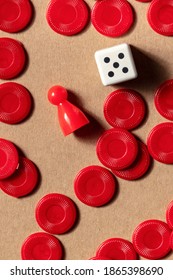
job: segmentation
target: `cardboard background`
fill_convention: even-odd
[[[21,124],[15,125],[0,124],[0,137],[11,140],[22,150],[26,157],[30,158],[39,168],[41,175],[41,181],[38,190],[29,196],[18,200],[0,192],[0,259],[20,259],[20,248],[23,241],[28,235],[34,232],[41,231],[34,218],[34,210],[36,202],[44,195],[51,192],[58,192],[70,196],[76,203],[80,213],[79,223],[71,232],[58,236],[65,248],[65,259],[87,259],[93,256],[98,245],[107,238],[114,237],[120,237],[130,240],[135,227],[144,220],[153,218],[165,220],[165,212],[167,205],[173,198],[173,178],[172,167],[155,162],[151,172],[144,178],[135,182],[130,182],[119,179],[119,191],[117,196],[109,205],[99,208],[88,207],[80,202],[75,196],[73,190],[73,180],[77,172],[88,165],[95,164],[100,164],[95,153],[95,145],[98,137],[104,129],[109,128],[102,113],[104,99],[111,91],[123,87],[128,87],[139,91],[145,99],[148,105],[149,114],[144,124],[133,132],[144,141],[152,127],[158,123],[168,121],[159,115],[154,107],[153,98],[154,90],[165,80],[173,77],[173,65],[172,38],[159,35],[152,30],[146,21],[146,12],[149,4],[128,0],[134,7],[136,17],[135,24],[127,35],[117,38],[109,38],[98,33],[90,23],[83,32],[76,36],[68,37],[57,34],[51,30],[46,21],[45,14],[48,0],[32,0],[35,11],[35,17],[29,28],[19,34],[10,34],[0,31],[0,37],[8,37],[20,40],[26,48],[29,58],[29,64],[23,75],[13,80],[24,85],[32,94],[35,104],[33,112],[30,118]],[[128,43],[133,46],[133,51],[139,75],[138,79],[120,85],[104,87],[101,82],[94,59],[94,51],[124,42]],[[75,104],[83,108],[84,112],[88,113],[92,120],[90,126],[66,137],[63,136],[58,124],[56,111],[55,107],[50,105],[47,100],[47,92],[50,87],[58,83],[71,91],[70,99]],[[95,2],[91,0],[86,1],[91,8]],[[173,259],[173,253],[166,258]]]

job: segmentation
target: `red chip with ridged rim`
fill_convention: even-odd
[[[2,190],[3,191],[9,195],[15,197],[21,197],[31,193],[36,186],[38,179],[38,173],[36,168],[32,161],[26,158],[22,157],[19,160],[19,166],[17,170],[8,178],[0,181],[0,186]]]
[[[166,211],[166,220],[169,227],[173,230],[173,199],[169,204]]]
[[[98,248],[96,251],[96,257],[98,257],[98,258],[102,256],[106,257],[110,260],[135,260],[137,259],[137,255],[132,244],[132,243],[127,240],[120,238],[111,238],[106,240],[98,247]]]
[[[15,172],[19,162],[18,152],[15,146],[10,141],[0,138],[0,180],[4,179],[10,176]]]
[[[0,79],[10,79],[15,77],[20,74],[23,69],[25,65],[26,58],[24,49],[21,43],[20,42],[10,38],[0,38]]]
[[[24,260],[60,260],[62,257],[63,251],[62,246],[59,240],[55,237],[49,234],[42,232],[38,232],[32,234],[27,237],[23,243],[21,250],[21,258]]]
[[[20,122],[24,120],[28,115],[31,109],[31,96],[28,90],[23,86],[17,83],[11,82],[7,82],[9,83],[4,83],[0,85],[0,121],[9,124],[15,124]]]
[[[165,81],[163,84],[162,83],[156,91],[154,99],[155,106],[158,111],[161,115],[169,120],[173,120],[173,79]]]
[[[87,205],[96,207],[101,206],[109,202],[112,198],[113,197],[116,190],[116,183],[115,179],[111,173],[106,169],[100,166],[93,166],[95,165],[86,167],[79,171],[79,172],[76,176],[74,182],[74,190],[76,195],[80,201]]]
[[[133,234],[132,239],[133,245],[137,253],[145,258],[150,259],[154,259],[154,260],[162,258],[166,256],[169,252],[171,248],[170,247],[170,239],[171,231],[166,223],[162,221],[158,220],[146,220],[138,225],[134,231]]]
[[[129,89],[120,89],[115,91],[114,91],[108,95],[104,103],[104,115],[107,121],[111,126],[116,127],[120,127],[124,128],[128,130],[132,129],[136,127],[141,123],[144,118],[145,114],[145,104],[143,99],[139,93],[133,90]]]
[[[173,34],[173,0],[152,0],[149,7],[147,15],[147,18],[150,25],[154,31],[162,35],[168,36],[172,36]]]
[[[154,159],[160,162],[168,164],[172,164],[173,162],[173,123],[169,122],[164,122],[166,123],[161,123],[155,126],[150,132],[147,139],[147,144],[149,152]]]
[[[52,193],[45,196],[37,203],[35,211],[35,216],[38,224],[41,228],[47,232],[54,234],[61,234],[66,232],[70,230],[73,226],[76,220],[76,216],[77,214],[75,205],[73,201],[68,197],[64,195],[56,193]]]
[[[115,37],[121,36],[129,30],[133,23],[134,19],[133,11],[131,6],[128,1],[124,0],[104,0],[100,1],[97,1],[94,5],[92,9],[91,16],[91,20],[93,25],[98,32],[106,36]]]
[[[129,168],[121,170],[118,170],[112,169],[112,172],[117,176],[123,179],[128,180],[135,180],[141,178],[148,170],[150,165],[151,159],[146,145],[140,141],[138,141],[139,152],[135,161]]]
[[[56,32],[60,34],[70,36],[78,33],[83,30],[86,25],[88,21],[89,14],[88,12],[88,8],[86,4],[83,0],[51,0],[48,6],[46,15],[47,21],[50,27]]]
[[[99,159],[101,163],[109,168],[119,170],[126,168],[132,164],[135,160],[137,156],[138,152],[138,145],[137,141],[133,135],[128,131],[122,128],[114,128],[106,131],[101,135],[97,142],[96,147],[96,152]]]
[[[31,5],[29,0],[4,0],[0,0],[0,30],[2,30],[6,32],[12,33],[20,31],[26,27],[29,23],[31,19],[32,15],[32,10]]]

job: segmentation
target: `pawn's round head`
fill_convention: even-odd
[[[50,88],[48,92],[48,100],[54,105],[58,105],[66,100],[68,95],[67,92],[67,91],[64,87],[60,86],[54,86]]]

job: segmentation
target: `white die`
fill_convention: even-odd
[[[133,79],[137,77],[137,73],[130,46],[129,45],[124,43],[116,46],[100,50],[95,52],[95,58],[102,82],[105,86],[119,83],[125,81]]]

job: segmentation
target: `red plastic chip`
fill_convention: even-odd
[[[130,89],[119,89],[109,94],[106,99],[104,103],[104,115],[107,121],[111,126],[116,127],[120,127],[124,128],[128,130],[132,129],[138,126],[142,121],[145,115],[145,104],[143,99],[138,92],[135,91]]]
[[[156,108],[161,115],[169,120],[173,120],[173,79],[165,81],[162,85],[161,83],[161,85],[157,90],[155,94],[155,96],[154,100]]]
[[[61,234],[66,232],[72,228],[76,220],[76,208],[74,203],[71,199],[64,195],[56,193],[52,193],[43,197],[38,203],[36,207],[35,213],[36,219],[40,227],[47,232],[54,234]]]
[[[90,206],[92,206],[96,207],[101,206],[109,202],[112,198],[115,192],[116,188],[116,183],[115,179],[111,173],[106,169],[102,167],[92,165],[94,166],[90,166],[86,167],[79,171],[79,172],[76,176],[74,182],[74,190],[76,195],[80,201]]]
[[[153,260],[159,259],[166,256],[169,253],[170,249],[170,239],[171,231],[166,223],[163,222],[159,220],[147,220],[138,225],[134,231],[132,238],[134,247],[137,253],[145,258],[150,259],[155,259]]]
[[[147,143],[148,148],[149,152],[154,159],[160,162],[164,163],[169,164],[173,163],[173,123],[165,122],[167,123],[159,123],[161,124],[155,126],[151,131],[148,136]]]
[[[115,37],[121,36],[122,35],[128,31],[132,25],[134,20],[133,11],[130,4],[125,0],[104,0],[100,1],[97,1],[94,5],[92,9],[91,16],[91,20],[93,25],[98,32],[106,36]]]
[[[21,197],[31,193],[36,186],[38,179],[38,173],[36,168],[34,164],[29,159],[22,157],[19,160],[19,168],[8,178],[1,181],[0,182],[0,186],[2,190],[3,191],[9,195],[15,197]]]
[[[37,232],[37,233],[32,234],[26,238],[22,246],[21,251],[21,258],[24,260],[60,260],[62,257],[63,250],[60,241],[55,237],[49,234],[41,232]]]
[[[169,204],[166,211],[166,220],[169,227],[173,230],[173,199]]]
[[[0,121],[5,123],[12,124],[18,123],[25,119],[28,115],[31,109],[31,98],[30,94],[26,88],[21,85],[17,83],[12,82],[8,82],[0,85]]]
[[[10,141],[0,138],[0,180],[4,179],[12,175],[15,171],[17,167],[19,162],[18,153],[17,149],[15,147]]]
[[[121,170],[116,170],[112,169],[112,172],[117,176],[123,179],[128,180],[135,180],[142,177],[147,171],[150,165],[151,159],[146,145],[143,143],[139,141],[138,140],[139,151],[137,157],[135,161],[129,168]]]
[[[152,0],[149,7],[148,11],[147,16],[148,21],[153,30],[158,33],[167,36],[172,36],[173,34],[173,0]]]
[[[25,52],[23,47],[22,44],[15,40],[10,38],[0,38],[0,79],[10,79],[16,77],[23,69],[25,65],[26,58],[25,56]]]
[[[31,19],[32,14],[32,10],[31,5],[29,0],[17,0],[19,1],[13,0],[0,0],[0,30],[11,33],[17,32],[25,28],[29,23]]]
[[[98,248],[96,251],[96,257],[100,258],[98,257],[104,256],[108,258],[110,260],[135,260],[137,259],[137,255],[133,247],[132,243],[127,240],[120,238],[111,238],[106,240],[98,247]]]
[[[47,16],[47,21],[50,27],[57,33],[69,36],[76,34],[83,30],[86,25],[88,21],[89,14],[88,12],[88,8],[83,0],[70,0],[72,1],[66,0],[51,0],[48,6],[47,13],[46,18]]]
[[[137,141],[133,135],[129,132],[126,130],[122,128],[114,128],[108,130],[104,132],[98,140],[96,145],[96,149],[97,155],[101,163],[109,168],[119,170],[126,168],[132,164],[135,160],[137,156],[138,150],[138,145]]]

